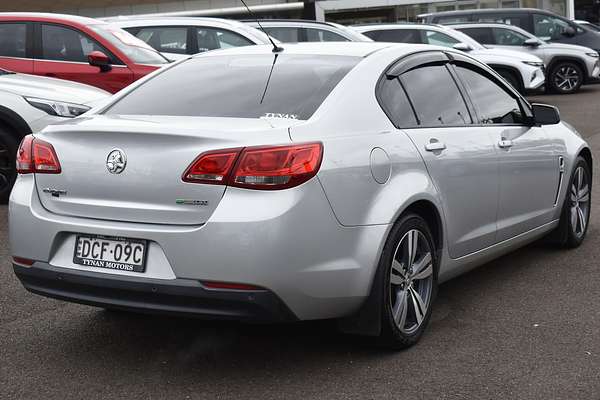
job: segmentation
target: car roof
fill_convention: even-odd
[[[430,16],[434,16],[463,15],[470,14],[493,13],[504,13],[508,14],[519,13],[527,13],[534,12],[548,14],[554,14],[550,12],[545,10],[531,8],[489,8],[485,9],[458,10],[446,11],[430,13],[426,13],[418,15],[419,18],[422,18]]]
[[[399,50],[399,56],[401,56],[402,50],[407,54],[420,50],[429,50],[432,46],[420,44],[404,44],[373,42],[303,42],[301,43],[285,43],[280,45],[284,50],[278,54],[292,54],[322,56],[342,56],[365,57],[385,49],[394,47]],[[239,55],[274,54],[272,45],[257,45],[255,46],[244,46],[221,50],[210,51],[193,56],[198,57],[230,55]]]
[[[0,19],[10,19],[12,18],[22,20],[30,20],[41,21],[56,22],[73,23],[83,25],[103,24],[106,22],[92,18],[73,15],[63,14],[45,13],[23,12],[5,12],[0,14]]]
[[[221,18],[203,17],[156,17],[116,16],[118,17],[101,18],[104,22],[114,23],[118,25],[131,26],[151,24],[166,25],[202,25],[206,23],[216,23],[233,26],[247,26],[239,21]]]
[[[325,21],[320,21],[301,19],[245,19],[240,21],[242,22],[252,24],[256,24],[260,23],[264,25],[267,24],[288,24],[292,23],[297,24],[320,25],[323,26],[336,27],[336,25]]]
[[[443,30],[447,30],[452,29],[445,25],[435,24],[414,23],[398,22],[400,23],[368,24],[352,25],[351,28],[355,29],[360,32],[373,30],[394,29],[418,29],[433,28]]]

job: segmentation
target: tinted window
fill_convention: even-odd
[[[493,31],[494,35],[495,43],[499,45],[516,46],[520,46],[524,45],[525,41],[530,38],[518,32],[509,29],[499,28],[494,28]]]
[[[462,66],[458,65],[456,68],[458,74],[468,88],[471,98],[478,113],[481,123],[489,124],[516,123],[523,123],[524,119],[518,101],[512,96],[501,86],[489,78],[485,72],[477,70],[473,67]]]
[[[557,40],[562,38],[563,34],[570,25],[569,22],[560,18],[547,15],[538,14],[534,14],[533,17],[534,31],[533,33],[538,37],[543,40]]]
[[[338,34],[331,32],[327,30],[307,28],[305,29],[307,41],[310,42],[319,42],[342,41],[350,41],[342,36]]]
[[[202,52],[210,50],[222,49],[252,45],[255,44],[239,34],[223,29],[202,27],[197,29],[197,35],[198,51]]]
[[[141,28],[136,34],[137,37],[147,43],[155,49],[162,52],[182,54],[186,54],[187,50],[187,27],[148,27],[146,28]]]
[[[364,34],[375,41],[383,42],[406,43],[423,43],[420,31],[415,29],[396,29],[392,30],[377,30],[366,32]]]
[[[461,28],[460,31],[468,35],[478,42],[482,44],[496,44],[494,40],[491,28]]]
[[[439,32],[433,31],[425,31],[425,43],[428,44],[446,47],[452,47],[459,42],[459,41],[445,34]]]
[[[416,117],[404,90],[401,85],[399,79],[396,78],[391,80],[387,79],[383,81],[379,94],[381,104],[392,121],[397,127],[412,127],[417,125]]]
[[[94,51],[101,51],[110,57],[110,53],[93,40],[79,32],[72,29],[54,25],[42,25],[42,59],[88,63],[87,55]]]
[[[134,63],[158,65],[168,63],[169,61],[145,42],[137,38],[128,32],[119,28],[106,24],[96,24],[88,27],[116,48]]]
[[[292,55],[280,54],[275,56],[269,55],[219,56],[209,56],[190,59],[156,76],[127,95],[108,110],[107,114],[225,117],[256,118],[281,114],[280,117],[298,119],[308,119],[339,82],[361,59],[357,57],[333,56]]]
[[[0,56],[26,58],[26,24],[10,23],[0,24]]]
[[[300,32],[300,28],[284,27],[265,27],[265,29],[269,35],[284,43],[296,43],[301,41]]]
[[[526,28],[527,21],[528,17],[526,14],[508,14],[510,15],[502,14],[474,14],[474,21],[476,22],[499,23],[518,26],[522,28]]]
[[[454,80],[445,66],[441,65],[429,65],[412,70],[402,74],[401,80],[414,106],[420,125],[429,126],[452,125],[461,125],[473,123],[461,94]]]

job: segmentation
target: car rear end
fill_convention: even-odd
[[[10,199],[10,239],[15,272],[27,290],[43,295],[98,306],[211,317],[271,321],[338,317],[355,309],[366,294],[364,254],[374,257],[377,249],[366,252],[357,245],[366,230],[344,228],[337,222],[317,177],[323,155],[321,142],[295,143],[290,140],[290,129],[308,119],[343,77],[361,60],[356,57],[273,54],[269,52],[244,56],[200,56],[164,71],[120,98],[98,115],[50,128],[23,141],[19,154],[19,177]],[[381,234],[385,227],[370,227],[371,234]]]

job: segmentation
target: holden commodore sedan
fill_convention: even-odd
[[[590,211],[592,158],[588,145],[569,125],[562,123],[555,107],[528,103],[493,70],[460,51],[425,45],[369,43],[307,43],[280,47],[254,46],[210,52],[183,61],[142,80],[86,115],[24,138],[18,153],[19,176],[10,199],[10,236],[14,271],[27,290],[48,297],[114,309],[257,321],[285,321],[337,319],[343,331],[374,336],[392,349],[416,344],[429,322],[438,283],[544,236],[560,247],[578,247],[586,235]]]

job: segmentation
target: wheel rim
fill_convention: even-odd
[[[580,75],[576,68],[569,66],[562,66],[555,72],[554,77],[554,82],[555,86],[561,90],[566,91],[570,91],[577,87],[579,83],[580,79]]]
[[[3,141],[0,136],[0,192],[4,191],[9,187],[12,175],[14,175],[14,164],[13,156],[8,149],[8,146]]]
[[[414,229],[409,231],[402,237],[395,251],[390,272],[390,302],[393,318],[399,330],[406,334],[414,333],[422,324],[430,305],[433,283],[433,260],[431,248],[429,242],[421,231]]]
[[[580,166],[576,169],[571,187],[570,197],[571,203],[570,213],[571,219],[571,225],[573,232],[577,237],[581,237],[585,233],[588,221],[590,200],[590,189],[586,172],[584,168]]]

